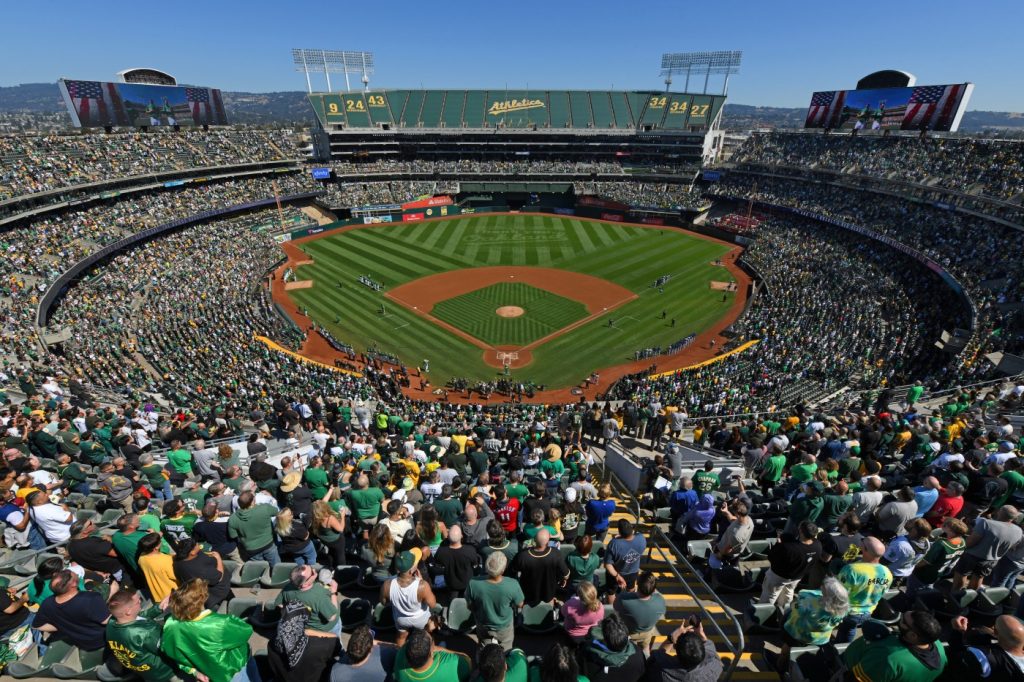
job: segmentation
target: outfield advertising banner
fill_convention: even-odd
[[[425,214],[422,212],[406,213],[402,217],[403,222],[407,222],[423,220],[425,218]]]
[[[622,222],[624,219],[623,215],[619,214],[615,214],[604,212],[602,212],[600,216],[602,220],[612,221],[617,222]]]
[[[812,97],[805,121],[805,128],[818,128],[860,130],[913,130],[956,131],[974,88],[970,82],[961,84],[815,92]]]
[[[381,215],[379,216],[364,216],[361,221],[365,224],[375,224],[392,223],[392,215]]]
[[[404,210],[424,208],[439,206],[445,206],[453,204],[453,200],[450,196],[444,195],[442,196],[428,197],[422,198],[412,202],[402,204],[400,209]]]
[[[75,127],[112,127],[116,126],[159,127],[217,125],[228,124],[220,90],[202,87],[159,85],[70,80],[60,79],[58,86]]]

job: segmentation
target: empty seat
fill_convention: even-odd
[[[66,642],[57,641],[51,644],[43,656],[39,657],[37,647],[31,647],[27,653],[20,659],[8,664],[5,671],[16,679],[23,679],[37,677],[52,677],[52,666],[62,662],[70,656],[74,647]]]
[[[247,621],[254,611],[261,608],[261,600],[253,597],[236,597],[227,602],[227,614],[236,616]]]
[[[232,586],[237,587],[250,587],[259,585],[263,576],[269,569],[269,562],[258,560],[251,560],[245,562],[241,567],[236,578],[232,578]]]
[[[368,600],[360,598],[348,598],[342,600],[339,604],[339,612],[342,624],[343,632],[349,633],[353,631],[357,628],[370,622],[373,614],[373,606]]]
[[[520,626],[523,630],[531,634],[541,635],[551,633],[558,629],[558,624],[555,619],[555,612],[552,605],[546,602],[542,602],[534,606],[526,605],[522,608],[522,620]]]
[[[392,609],[388,606],[378,603],[374,608],[372,616],[372,627],[383,632],[392,632],[396,630]]]
[[[472,613],[469,608],[467,600],[463,598],[454,598],[449,605],[446,620],[446,625],[451,629],[458,632],[468,632],[475,627],[475,620]]]
[[[777,605],[759,603],[752,601],[744,608],[743,615],[744,630],[749,634],[761,634],[778,632],[782,628],[783,615]]]
[[[59,679],[92,679],[96,677],[95,673],[102,664],[105,650],[101,648],[93,651],[85,651],[74,647],[72,654],[63,661],[53,664],[51,671],[53,675]]]
[[[290,584],[292,570],[298,565],[291,562],[281,562],[276,564],[266,573],[261,577],[261,585],[266,588],[271,589],[281,589]]]

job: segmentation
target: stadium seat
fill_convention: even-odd
[[[751,561],[760,561],[767,560],[767,553],[778,540],[774,538],[769,539],[751,540],[748,545],[749,555],[744,559]]]
[[[251,587],[260,585],[262,578],[269,570],[269,562],[258,560],[251,560],[243,563],[236,577],[232,578],[232,587]]]
[[[446,622],[447,627],[458,632],[470,632],[475,626],[475,620],[472,613],[469,608],[467,600],[463,598],[456,598],[452,600],[447,609]]]
[[[87,509],[78,509],[75,513],[76,521],[96,520],[98,516],[99,516],[95,510]]]
[[[967,609],[977,597],[977,592],[969,589],[960,591],[952,595],[948,595],[944,591],[936,589],[926,589],[918,592],[915,596],[915,608],[930,611],[940,620],[947,621],[967,613]]]
[[[51,668],[56,664],[62,662],[70,656],[74,648],[71,644],[61,641],[51,643],[43,656],[39,657],[37,647],[31,647],[27,653],[19,659],[8,664],[5,671],[16,679],[39,678],[53,677]]]
[[[102,512],[99,523],[101,525],[107,525],[113,523],[124,514],[124,510],[120,508],[116,508],[112,509],[107,509]]]
[[[361,625],[367,624],[371,621],[373,614],[373,606],[368,600],[360,598],[348,598],[342,600],[339,604],[339,612],[344,632],[349,633],[353,631]]]
[[[1003,613],[1004,609],[1003,605],[1011,593],[1010,588],[1000,587],[986,587],[978,591],[977,597],[970,605],[968,611],[968,618],[973,624],[982,625],[992,625],[997,617]]]
[[[15,567],[15,571],[20,575],[27,576],[35,576],[39,565],[48,559],[53,558],[63,559],[63,557],[55,552],[44,552],[37,554],[31,559]]]
[[[53,665],[50,672],[59,679],[92,679],[96,677],[95,672],[103,663],[105,649],[90,651],[75,648],[66,659]]]
[[[228,576],[232,583],[237,576],[240,570],[241,562],[228,559],[222,559],[224,574]]]
[[[96,678],[101,682],[130,682],[138,679],[133,673],[117,674],[111,671],[108,665],[105,663],[98,667],[95,672]]]
[[[519,627],[527,633],[535,635],[542,635],[551,633],[557,630],[559,626],[556,621],[554,608],[550,603],[542,602],[534,606],[524,605],[521,612],[521,621]]]
[[[391,607],[379,603],[375,605],[372,615],[372,627],[376,630],[383,632],[394,632],[396,628]]]
[[[776,633],[781,629],[783,621],[783,614],[776,604],[764,604],[751,600],[743,610],[743,621],[744,631],[749,634],[759,634]]]
[[[290,577],[291,571],[298,565],[292,562],[281,562],[276,564],[266,573],[261,577],[261,586],[270,589],[282,589],[290,583]]]
[[[236,616],[247,621],[254,611],[260,608],[263,601],[253,597],[236,597],[227,602],[227,614]]]
[[[335,581],[337,582],[339,590],[349,589],[358,585],[362,573],[362,569],[357,566],[343,566],[335,570]]]

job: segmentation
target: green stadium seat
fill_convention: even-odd
[[[41,678],[50,678],[55,677],[52,673],[52,666],[62,662],[70,656],[74,647],[70,644],[59,640],[50,644],[43,656],[39,657],[37,647],[31,647],[27,653],[18,660],[10,662],[4,671],[16,679]]]
[[[968,617],[972,622],[987,625],[991,625],[997,617],[1004,612],[1004,603],[1013,592],[1008,588],[1002,587],[986,587],[978,591],[978,597],[970,604]]]
[[[291,571],[298,565],[292,562],[280,562],[269,569],[269,571],[262,576],[260,581],[262,586],[269,589],[282,589],[290,583],[290,577]]]
[[[45,552],[37,554],[29,560],[19,565],[15,569],[18,574],[24,576],[35,576],[40,564],[48,559],[53,558],[64,559],[61,555],[55,552]]]
[[[344,566],[335,570],[335,579],[340,590],[348,589],[357,586],[364,570],[358,566]]]
[[[95,673],[102,664],[105,650],[101,648],[93,651],[85,651],[76,647],[66,659],[53,665],[50,672],[59,679],[92,679],[96,677]]]
[[[339,604],[339,611],[344,633],[350,633],[360,626],[365,624],[369,624],[373,615],[373,606],[370,601],[360,598],[345,598]]]
[[[467,600],[463,598],[454,598],[447,608],[446,625],[452,630],[463,633],[471,631],[475,626],[475,620],[472,613],[469,608]]]
[[[394,632],[396,628],[391,607],[379,603],[375,605],[372,615],[372,627],[383,632]]]
[[[245,562],[241,567],[236,577],[232,578],[232,586],[237,587],[251,587],[260,585],[262,577],[269,571],[269,563],[265,561],[251,560]]]
[[[104,525],[112,524],[124,514],[124,510],[120,508],[108,509],[103,512],[100,518],[99,524]]]
[[[778,632],[782,626],[784,616],[776,604],[762,604],[751,600],[743,610],[743,623],[744,631],[748,634],[765,634]]]
[[[236,597],[227,602],[227,614],[235,616],[247,621],[255,611],[262,608],[262,600],[254,597]]]
[[[548,603],[543,602],[533,606],[524,605],[521,613],[522,619],[519,627],[526,633],[537,635],[542,635],[549,634],[556,631],[559,626],[555,618],[555,613],[553,605]]]
[[[107,664],[104,664],[95,670],[95,677],[101,682],[130,682],[139,679],[133,673],[116,674],[109,668]]]
[[[75,513],[76,521],[96,520],[99,515],[95,510],[89,509],[78,509]]]

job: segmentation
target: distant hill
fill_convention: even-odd
[[[277,124],[308,124],[312,119],[312,112],[304,91],[289,91],[266,93],[226,92],[224,97],[229,119],[235,123],[272,125]],[[762,107],[730,103],[725,106],[724,127],[734,130],[748,130],[754,128],[795,128],[803,125],[806,108]],[[56,84],[33,83],[9,87],[0,87],[0,114],[20,113],[33,114],[50,114],[63,112],[64,106]],[[970,111],[965,114],[960,130],[967,132],[1002,130],[1011,133],[1024,133],[1024,113],[980,111]]]

